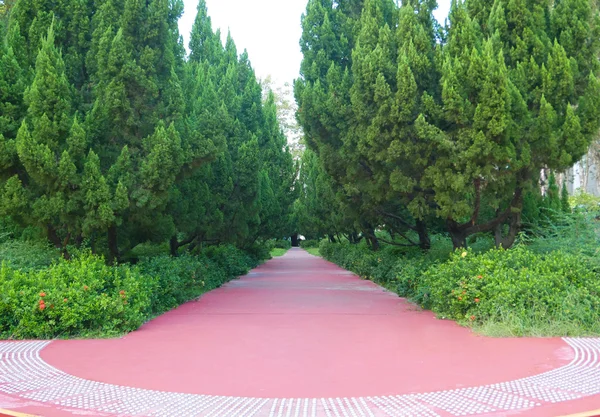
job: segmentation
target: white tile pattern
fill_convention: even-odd
[[[49,342],[42,341],[28,342],[0,342],[0,393],[70,409],[88,410],[122,416],[175,417],[188,416],[209,417],[439,417],[439,412],[456,416],[467,416],[504,411],[511,412],[553,403],[571,400],[600,393],[600,338],[566,338],[576,355],[569,365],[537,375],[517,380],[482,386],[434,392],[393,396],[345,398],[293,398],[281,399],[226,397],[155,391],[114,385],[82,379],[65,373],[49,365],[41,359],[40,352]]]

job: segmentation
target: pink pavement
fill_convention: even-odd
[[[377,396],[437,391],[508,381],[540,373],[566,365],[573,359],[573,350],[559,338],[492,339],[478,336],[450,321],[442,320],[368,281],[363,280],[332,264],[299,249],[292,249],[284,256],[265,263],[247,275],[149,322],[140,329],[120,339],[55,341],[42,350],[42,359],[64,372],[89,380],[162,391],[229,396],[273,398]],[[545,415],[539,408],[535,415]]]

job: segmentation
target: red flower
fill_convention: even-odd
[[[462,299],[461,295],[460,297],[459,295],[458,300],[461,301]]]
[[[474,302],[475,300],[475,303],[479,303],[480,299],[479,298],[475,298]]]
[[[478,275],[477,277],[478,279],[482,279],[484,277],[482,275]]]
[[[89,287],[87,285],[83,285],[85,286],[83,287],[85,291],[89,290]]]
[[[470,315],[470,320],[473,321],[477,318],[473,315],[471,317]]]
[[[39,308],[42,312],[46,307],[45,302],[42,300],[40,300],[39,303]]]
[[[122,290],[118,293],[121,295],[125,295],[125,291],[123,290]]]
[[[41,297],[45,297],[46,295],[46,293],[44,292],[40,292],[39,296]]]
[[[64,303],[67,303],[68,301],[67,297],[66,299],[65,297],[63,300]]]

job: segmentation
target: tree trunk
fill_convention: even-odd
[[[380,246],[378,238],[376,237],[374,229],[367,229],[363,234],[365,235],[373,251],[378,251],[380,248]]]
[[[172,257],[178,257],[179,242],[177,238],[177,236],[172,236],[169,242],[170,248],[170,252]]]
[[[96,247],[96,232],[93,232],[90,238],[90,247],[93,255],[94,253],[94,256],[97,252]]]
[[[501,248],[508,249],[514,245],[517,235],[521,225],[521,214],[519,211],[518,213],[514,213],[511,217],[509,225],[509,230],[507,236],[503,236],[502,231],[502,224],[500,224],[496,227],[494,235],[495,239],[495,244],[497,248]]]
[[[293,234],[291,237],[291,241],[292,247],[297,247],[299,246],[298,235],[299,234]]]
[[[419,237],[419,245],[422,250],[429,250],[431,247],[431,243],[427,228],[427,226],[426,222],[421,220],[417,220],[416,225],[417,232]]]
[[[51,243],[58,249],[60,249],[62,255],[65,260],[70,260],[70,255],[67,250],[66,247],[69,241],[69,237],[68,235],[64,242],[62,242],[55,229],[52,225],[48,224],[46,227],[47,231],[47,236]]]
[[[108,247],[110,255],[110,262],[114,264],[118,263],[120,259],[120,255],[118,247],[118,238],[117,229],[114,225],[109,227],[107,235],[108,243]]]
[[[47,230],[47,236],[50,241],[56,248],[61,249],[62,249],[62,242],[59,237],[56,231],[52,225],[48,224],[46,228]]]
[[[329,234],[328,237],[330,242],[333,243],[337,243],[336,240],[335,236],[333,234]]]
[[[380,248],[380,246],[378,238],[373,234],[371,237],[371,246],[373,251],[378,251]]]
[[[454,224],[448,222],[447,229],[452,241],[453,246],[454,250],[461,248],[467,248],[467,235],[468,237],[467,231],[463,229]]]

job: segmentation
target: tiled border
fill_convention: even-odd
[[[49,404],[57,408],[89,410],[125,416],[174,417],[190,416],[215,417],[398,417],[439,417],[439,413],[457,416],[467,416],[504,411],[509,412],[600,394],[600,338],[565,338],[565,342],[573,348],[575,356],[570,364],[541,374],[516,380],[481,386],[434,392],[393,396],[348,398],[280,399],[227,397],[156,391],[121,386],[87,380],[67,374],[51,366],[41,359],[40,351],[51,342],[42,341],[28,342],[0,342],[0,392],[23,399]]]

